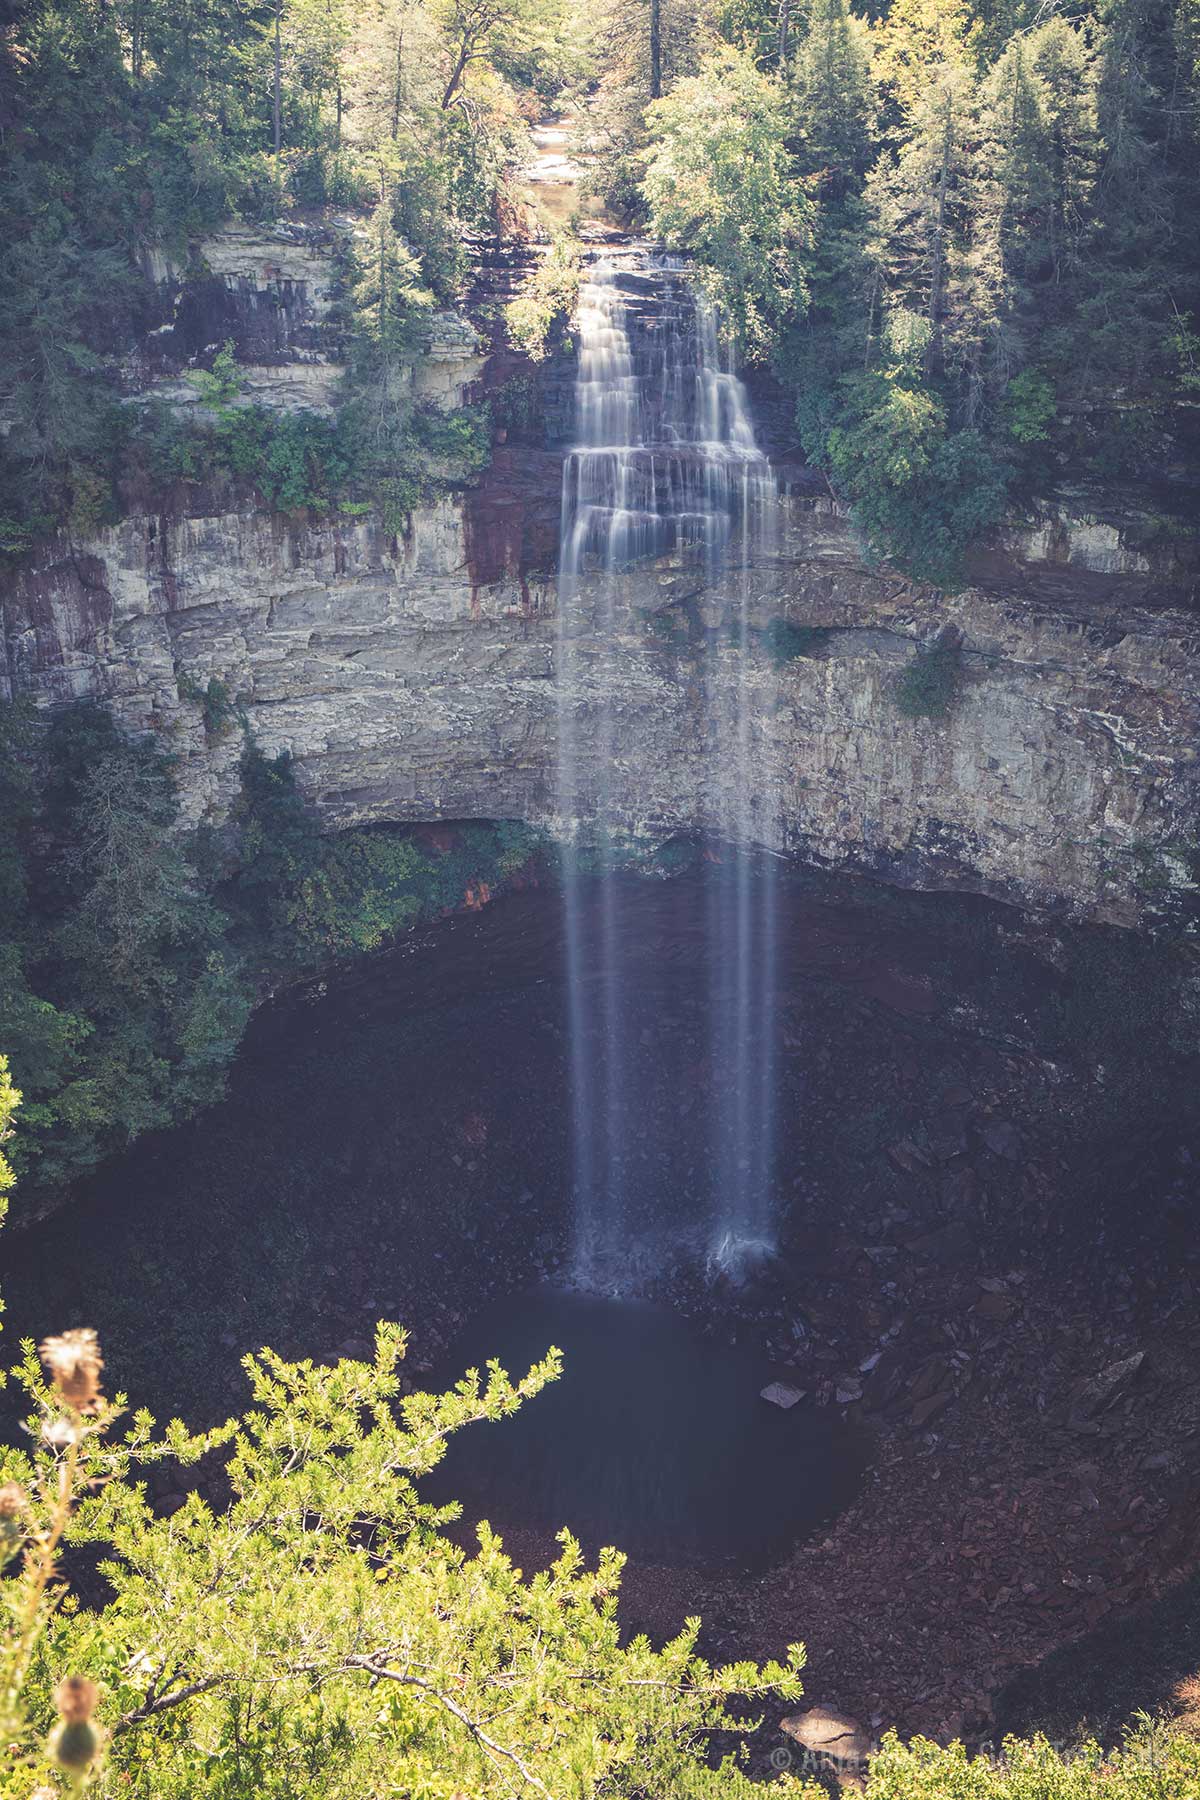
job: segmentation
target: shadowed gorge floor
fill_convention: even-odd
[[[620,876],[609,898],[629,963],[631,1137],[647,1256],[627,1271],[656,1311],[594,1314],[546,1290],[570,1271],[572,1248],[562,896],[547,883],[411,934],[391,949],[273,1002],[254,1019],[223,1103],[190,1126],[144,1140],[92,1182],[76,1206],[4,1243],[8,1341],[90,1322],[101,1332],[112,1386],[159,1413],[211,1423],[245,1399],[239,1355],[265,1342],[295,1357],[367,1356],[375,1320],[394,1317],[411,1330],[407,1378],[419,1388],[493,1353],[519,1365],[558,1338],[572,1363],[567,1324],[530,1311],[530,1293],[583,1329],[577,1388],[569,1374],[508,1426],[482,1429],[462,1454],[482,1458],[492,1429],[503,1458],[538,1469],[525,1514],[480,1463],[449,1470],[474,1519],[489,1510],[526,1571],[546,1561],[560,1523],[631,1549],[622,1616],[662,1636],[699,1611],[713,1656],[778,1655],[798,1636],[810,1646],[809,1693],[916,1730],[971,1716],[1021,1667],[1136,1604],[1193,1564],[1200,1402],[1193,1191],[1195,1060],[1184,1041],[1172,955],[1113,932],[1071,930],[965,897],[913,895],[779,866],[777,1259],[741,1286],[708,1279],[711,1100],[710,846],[680,846],[669,877]],[[638,1433],[661,1417],[681,1483],[655,1517],[654,1488],[615,1482],[604,1514],[576,1465],[616,1427]],[[1142,1351],[1143,1365],[1086,1411],[1087,1383]],[[795,1414],[776,1414],[757,1394],[770,1378],[807,1390]],[[704,1535],[685,1546],[677,1502],[686,1486]],[[648,1374],[632,1421],[620,1403],[638,1356]],[[923,1678],[916,1693],[900,1645],[917,1642]],[[163,1470],[154,1491],[173,1507],[178,1476]],[[624,1322],[638,1315],[650,1334],[637,1352]],[[198,1477],[219,1498],[219,1471],[203,1466]],[[759,1573],[738,1565],[753,1545]]]

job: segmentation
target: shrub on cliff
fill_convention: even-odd
[[[581,251],[577,241],[570,233],[560,232],[555,237],[547,254],[542,257],[514,300],[505,308],[505,318],[510,340],[536,363],[545,359],[554,330],[563,328],[571,318],[577,303],[582,273]]]
[[[957,636],[942,635],[932,645],[919,647],[911,660],[896,679],[894,692],[897,709],[909,718],[945,718],[958,698],[962,683],[961,646]]]
[[[826,464],[837,487],[852,503],[854,521],[872,558],[889,558],[915,577],[949,587],[960,585],[964,555],[976,538],[996,524],[1004,510],[1009,470],[978,430],[950,430],[944,405],[914,368],[899,364],[884,371],[849,377],[840,384],[835,419],[826,430],[804,432],[806,447]]]
[[[325,835],[297,789],[288,757],[269,759],[251,745],[242,760],[242,794],[235,810],[238,858],[219,895],[235,923],[235,933],[255,963],[294,970],[316,967],[337,957],[375,948],[403,927],[464,905],[471,889],[494,889],[531,858],[539,840],[533,829],[514,822],[457,826],[437,849],[404,832],[380,828]]]
[[[763,633],[763,642],[767,653],[776,666],[781,667],[794,660],[817,656],[828,642],[833,633],[831,628],[815,626],[803,626],[778,617],[771,619]]]
[[[135,487],[161,488],[179,481],[218,484],[233,479],[254,487],[267,505],[277,511],[360,516],[376,511],[389,531],[405,530],[413,506],[471,478],[486,463],[490,448],[489,422],[483,408],[447,409],[413,402],[411,381],[412,343],[400,325],[394,333],[364,333],[344,403],[330,416],[306,408],[287,413],[244,402],[242,378],[228,342],[215,356],[212,369],[189,377],[204,406],[197,416],[160,403],[149,403],[125,415],[123,441],[127,475]]]

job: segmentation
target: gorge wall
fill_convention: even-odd
[[[778,616],[805,631],[781,666],[762,637],[751,651],[762,697],[754,722],[759,841],[822,862],[856,865],[910,885],[953,886],[1132,924],[1191,884],[1187,847],[1196,840],[1200,777],[1200,617],[1190,609],[1197,578],[1172,552],[1156,556],[1112,523],[1048,517],[981,560],[973,585],[951,597],[863,564],[846,520],[807,476],[787,471],[779,547],[750,573],[756,626]],[[4,583],[0,690],[53,702],[93,695],[176,755],[187,820],[219,819],[237,793],[240,732],[207,733],[201,705],[180,695],[219,678],[265,752],[291,751],[300,783],[331,827],[451,817],[519,818],[555,829],[556,599],[553,577],[561,453],[543,441],[501,442],[479,489],[417,510],[407,534],[393,538],[372,521],[273,516],[248,501],[190,499],[170,516],[139,510],[85,542],[50,541]],[[619,670],[580,641],[573,705],[584,746],[608,681],[620,729],[615,785],[622,819],[634,840],[655,843],[713,817],[722,771],[706,753],[703,695],[737,679],[737,649],[724,629],[734,595],[665,560],[623,582]],[[328,381],[328,298],[298,249],[274,262],[243,234],[210,257],[207,324],[197,295],[164,271],[164,316],[139,378],[181,391],[178,370],[206,334],[247,332],[257,392],[287,406]],[[917,649],[950,627],[961,636],[961,691],[944,719],[906,718],[895,707],[895,679]],[[459,399],[484,366],[469,327],[442,319],[422,379],[437,398]]]

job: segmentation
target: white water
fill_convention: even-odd
[[[710,829],[723,842],[712,863],[708,917],[712,970],[712,1198],[705,1242],[711,1266],[732,1275],[772,1247],[775,908],[770,859],[756,854],[755,733],[767,661],[752,639],[753,570],[773,542],[777,491],[769,463],[757,446],[744,389],[723,357],[715,318],[678,272],[642,258],[633,264],[596,264],[580,292],[575,444],[564,463],[559,570],[559,809],[571,835],[564,866],[576,1214],[575,1278],[582,1286],[625,1292],[654,1269],[653,1194],[646,1191],[630,1109],[631,1060],[627,1016],[628,971],[617,920],[616,887],[631,772],[624,770],[617,705],[625,661],[636,654],[638,566],[661,556],[698,568],[703,582],[735,581],[729,641],[709,644]]]

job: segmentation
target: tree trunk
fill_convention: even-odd
[[[340,150],[342,143],[343,95],[340,58],[335,58],[334,92],[335,96],[335,150]],[[326,8],[327,17],[333,14],[332,0],[327,0]]]
[[[470,56],[469,40],[464,40],[450,78],[444,91],[441,103],[441,109],[446,110],[449,106],[457,89]]]
[[[273,101],[273,124],[274,154],[277,166],[281,152],[281,16],[283,0],[275,0],[274,15]]]
[[[404,30],[402,26],[398,31],[393,92],[393,101],[390,133],[392,141],[398,139],[402,96]]]
[[[662,85],[661,30],[661,0],[650,0],[650,34],[649,43],[650,65],[650,99],[656,99],[661,96]]]
[[[133,80],[139,83],[142,77],[143,61],[143,26],[142,7],[140,3],[133,8],[131,20],[131,71]]]
[[[930,350],[941,354],[941,320],[944,277],[944,241],[949,168],[953,141],[953,101],[951,93],[946,93],[941,165],[939,177],[936,223],[933,235],[933,255],[930,292],[929,319],[931,327]]]
[[[785,66],[789,52],[790,22],[791,0],[779,0],[778,21],[778,54],[780,67]]]

